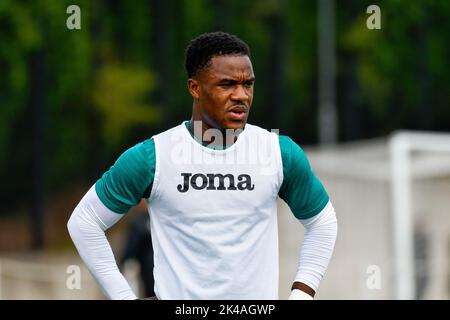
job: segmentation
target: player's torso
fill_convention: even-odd
[[[263,281],[264,275],[272,279],[273,289],[265,292],[276,296],[277,270],[277,234],[276,201],[282,181],[282,164],[277,136],[257,127],[248,125],[235,144],[224,150],[214,150],[204,146],[193,139],[186,127],[183,124],[154,137],[156,158],[155,175],[151,195],[148,201],[152,224],[152,233],[155,249],[155,276],[169,280],[174,284],[171,288],[164,284],[157,288],[162,296],[166,292],[185,290],[178,298],[208,298],[223,297],[223,291],[247,292],[236,288],[242,285],[251,289],[252,285],[243,280],[255,277]],[[250,298],[244,295],[229,298]],[[207,291],[210,284],[212,292]]]
[[[235,144],[224,150],[214,150],[202,145],[193,139],[184,124],[155,137],[156,163],[155,177],[150,200],[150,205],[155,204],[166,213],[161,219],[168,223],[186,223],[192,226],[196,224],[207,223],[211,226],[215,223],[239,224],[244,220],[248,223],[266,219],[271,213],[267,208],[272,207],[278,193],[282,180],[281,160],[277,137],[264,130],[248,125]]]

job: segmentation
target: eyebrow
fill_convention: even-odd
[[[222,79],[217,83],[222,84],[224,83],[229,84],[227,83],[232,84],[237,83],[240,81],[230,78],[225,78],[223,79]],[[245,80],[244,82],[253,82],[255,81],[255,77],[251,77],[251,78]]]

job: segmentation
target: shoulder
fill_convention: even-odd
[[[154,144],[153,139],[147,139],[137,144],[123,152],[111,167],[97,181],[95,185],[97,194],[103,203],[111,210],[117,213],[125,213],[129,210],[131,206],[136,205],[142,197],[147,197],[148,190],[153,181],[154,173]]]
[[[303,150],[299,144],[298,144],[294,141],[289,136],[283,135],[279,135],[279,139],[280,145],[282,145],[286,152],[289,151],[293,151],[289,149],[300,149],[302,152]]]
[[[283,161],[283,163],[289,164],[294,163],[303,167],[309,167],[309,163],[306,154],[300,145],[295,142],[288,136],[280,135],[279,138],[280,149]]]
[[[128,149],[119,157],[118,161],[133,164],[139,163],[146,162],[150,161],[154,155],[155,149],[154,141],[153,137],[148,139],[147,139],[136,144]]]

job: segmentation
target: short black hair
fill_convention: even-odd
[[[226,55],[246,55],[250,57],[250,50],[247,44],[236,36],[224,32],[219,31],[213,32],[205,33],[191,40],[185,52],[185,67],[189,78],[195,76],[198,71],[208,66],[212,57]]]

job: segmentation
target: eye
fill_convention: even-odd
[[[233,84],[235,83],[227,82],[222,82],[224,83],[220,83],[219,86],[226,89],[230,88],[235,85]]]
[[[244,83],[244,86],[248,88],[249,88],[253,87],[254,83],[253,81],[248,81]]]

